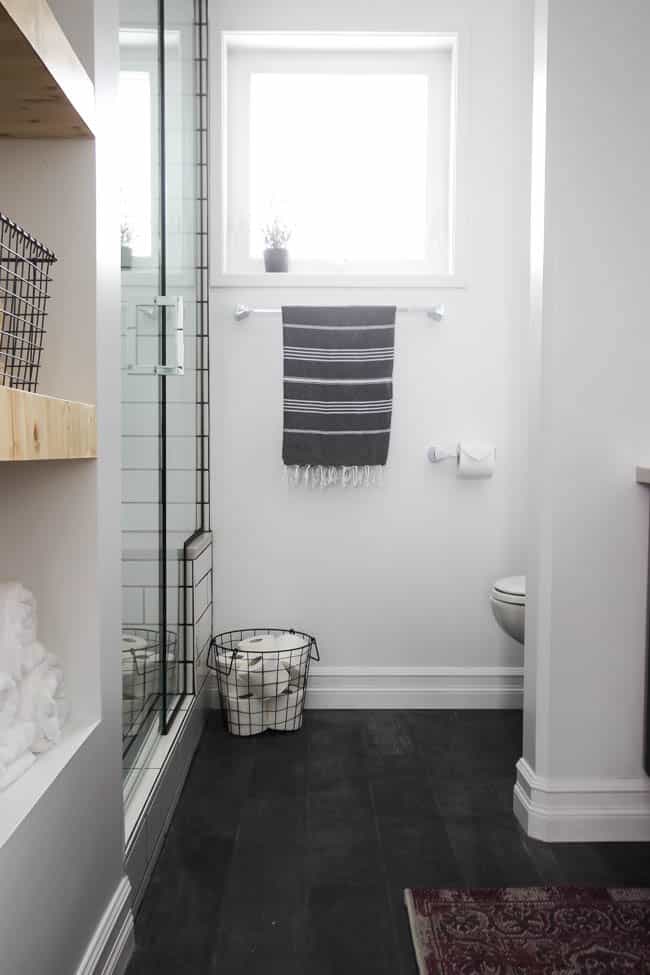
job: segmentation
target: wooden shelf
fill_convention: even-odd
[[[96,410],[94,406],[4,387],[0,387],[0,461],[66,460],[81,459],[92,459],[96,457]]]
[[[55,18],[46,0],[0,0],[0,135],[18,138],[48,138],[93,137],[94,86]]]

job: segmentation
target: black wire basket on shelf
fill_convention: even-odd
[[[284,731],[296,731],[302,727],[306,691],[311,660],[320,660],[316,637],[299,631],[276,628],[247,628],[222,633],[212,639],[208,654],[208,666],[216,675],[225,726],[231,734],[239,736],[255,735],[267,730]]]
[[[55,254],[5,215],[0,212],[0,385],[36,392],[46,329],[47,302],[49,297],[50,269],[56,258]]]

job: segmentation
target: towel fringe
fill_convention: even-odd
[[[377,486],[383,483],[383,467],[379,465],[328,466],[322,465],[294,465],[285,467],[289,485],[293,487],[306,487],[312,489],[320,488],[322,490],[332,486],[360,488]]]

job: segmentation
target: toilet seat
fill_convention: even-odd
[[[495,583],[492,592],[492,598],[497,601],[513,605],[525,606],[526,602],[526,579],[524,575],[508,577],[499,580]]]

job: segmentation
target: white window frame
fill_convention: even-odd
[[[213,128],[212,158],[218,161],[212,175],[212,229],[216,245],[211,275],[211,285],[224,287],[242,285],[272,287],[333,285],[361,287],[388,286],[464,287],[460,245],[464,237],[460,220],[459,187],[463,185],[462,170],[464,126],[459,114],[461,69],[459,33],[406,33],[240,32],[223,31],[217,35],[217,71],[221,81],[219,102],[213,109]],[[233,148],[240,153],[242,148],[229,145],[228,119],[234,93],[228,89],[237,60],[230,52],[242,48],[246,51],[258,49],[255,70],[286,72],[286,62],[273,56],[274,49],[290,54],[293,68],[299,70],[300,58],[310,60],[308,52],[330,53],[340,67],[342,52],[358,52],[360,56],[359,71],[367,74],[374,56],[378,73],[387,73],[387,53],[394,54],[393,69],[404,72],[408,63],[416,73],[426,72],[427,55],[442,49],[450,52],[450,81],[448,179],[448,271],[440,273],[425,267],[416,271],[389,268],[384,274],[374,269],[346,269],[336,266],[292,270],[287,274],[267,275],[246,260],[243,271],[241,257],[234,272],[228,262],[229,170],[233,163]],[[248,87],[235,77],[240,98],[244,98]],[[315,70],[312,58],[309,71]]]
[[[149,195],[151,252],[146,256],[133,255],[132,271],[151,271],[159,266],[159,239],[160,233],[158,207],[159,189],[159,144],[155,121],[158,110],[158,61],[156,49],[154,45],[155,35],[151,28],[122,28],[121,34],[131,33],[134,39],[129,45],[120,48],[120,72],[127,71],[143,73],[149,75],[150,113],[146,121],[150,127],[150,180]],[[134,43],[139,39],[141,43]]]

